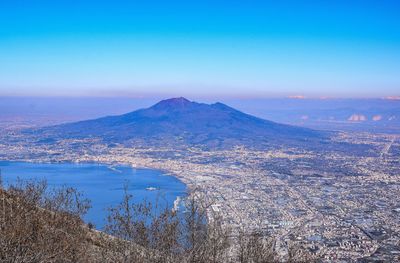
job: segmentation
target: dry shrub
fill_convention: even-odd
[[[56,190],[49,190],[46,183],[34,181],[24,182],[20,181],[15,185],[9,187],[7,191],[0,189],[0,262],[22,262],[26,263],[33,262],[88,262],[88,256],[84,245],[86,240],[86,233],[83,228],[81,217],[87,211],[90,206],[88,201],[83,199],[81,195],[75,189],[66,187]]]
[[[274,241],[265,237],[266,236],[258,232],[247,233],[242,228],[239,232],[237,239],[237,247],[236,251],[237,257],[237,262],[244,263],[260,263],[279,262],[277,254],[274,249]]]

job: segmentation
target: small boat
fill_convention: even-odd
[[[173,208],[172,211],[176,211],[175,212],[179,210],[179,207],[181,200],[182,199],[178,196],[174,202]]]

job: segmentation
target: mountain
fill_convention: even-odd
[[[243,145],[255,147],[261,147],[286,144],[293,145],[322,141],[329,138],[329,133],[288,125],[281,124],[251,116],[221,103],[209,104],[193,102],[181,97],[164,100],[148,108],[117,116],[110,116],[92,120],[70,123],[38,129],[33,132],[44,138],[58,139],[73,138],[97,138],[110,143],[125,143],[153,145],[200,145],[210,147],[228,147],[236,145]]]

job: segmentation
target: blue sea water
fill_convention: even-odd
[[[110,166],[103,164],[85,163],[87,164],[63,163],[40,163],[18,162],[0,161],[0,166],[2,179],[5,186],[16,182],[18,178],[23,180],[36,179],[46,179],[49,187],[59,187],[64,185],[74,187],[84,194],[84,197],[90,199],[92,207],[83,220],[94,223],[97,229],[102,229],[106,222],[107,208],[117,205],[122,199],[124,192],[124,185],[127,184],[129,193],[133,195],[135,202],[141,202],[145,200],[153,202],[157,201],[163,207],[173,207],[173,203],[176,198],[184,196],[186,191],[186,186],[176,178],[168,175],[161,171],[150,169],[137,169],[127,166]],[[145,190],[150,187],[158,189],[154,191]]]

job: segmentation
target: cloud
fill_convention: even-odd
[[[360,122],[365,121],[367,120],[366,116],[361,114],[355,114],[351,115],[348,119],[348,121],[356,122]]]
[[[400,100],[400,96],[386,96],[388,97],[384,97],[384,99],[389,100]]]
[[[293,99],[305,99],[307,98],[303,95],[291,95],[293,96],[288,96],[288,98]]]
[[[373,121],[378,121],[382,120],[382,116],[380,115],[374,115],[372,118]]]

